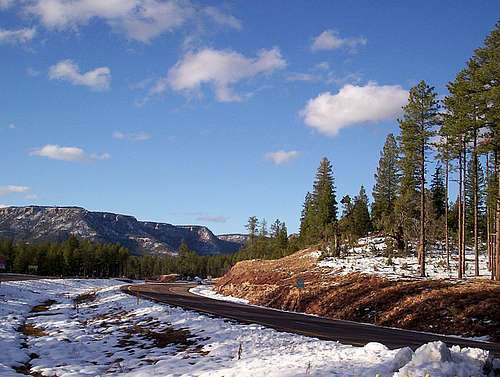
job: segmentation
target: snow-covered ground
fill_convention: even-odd
[[[248,304],[248,300],[236,297],[223,295],[216,292],[211,285],[199,285],[189,290],[191,293],[210,298],[223,301],[235,302],[236,303]]]
[[[487,351],[459,347],[448,348],[440,342],[430,343],[413,352],[408,348],[390,350],[378,343],[370,343],[362,348],[280,332],[257,325],[243,325],[170,306],[137,299],[121,292],[118,287],[123,283],[112,280],[40,280],[36,281],[10,282],[0,284],[0,376],[18,376],[14,369],[24,366],[45,376],[225,376],[371,376],[426,376],[484,376],[483,366],[490,363]],[[96,293],[76,307],[73,300],[76,296],[89,291]],[[32,313],[32,307],[45,302],[47,308],[40,307]],[[30,330],[24,335],[19,331],[23,327]],[[495,366],[500,367],[498,360],[494,360]]]
[[[353,272],[360,272],[385,276],[389,278],[398,279],[407,277],[414,278],[419,276],[419,266],[417,256],[387,258],[384,253],[387,247],[384,237],[367,237],[359,240],[357,246],[347,251],[346,255],[341,258],[328,257],[319,261],[317,266],[331,269],[332,273],[339,274],[347,274]],[[447,268],[444,250],[434,248],[427,252],[426,265],[426,274],[428,278],[438,279],[441,278],[456,278],[457,274],[458,258],[455,252],[451,252],[450,265],[450,269]],[[466,251],[466,276],[469,278],[474,276],[474,259],[473,250],[467,246]],[[487,256],[484,252],[480,254],[479,262],[480,270],[480,277],[485,278],[489,278],[491,273],[487,270]],[[313,252],[315,256],[320,256],[321,252]]]

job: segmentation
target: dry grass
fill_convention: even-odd
[[[57,303],[56,301],[52,300],[49,299],[40,304],[35,306],[31,309],[31,313],[35,313],[46,312],[50,307],[51,306]]]
[[[29,323],[24,323],[26,324],[21,325],[18,330],[20,332],[24,335],[30,337],[40,337],[45,336],[48,334],[47,333],[43,331],[43,329],[36,327]]]
[[[131,336],[135,335],[152,341],[152,347],[163,348],[167,346],[174,345],[184,350],[197,343],[192,339],[193,337],[188,329],[176,329],[169,327],[160,331],[155,331],[141,325],[134,325],[126,331]]]
[[[79,295],[73,299],[73,303],[76,305],[79,305],[85,303],[94,302],[96,299],[96,291],[90,291]]]

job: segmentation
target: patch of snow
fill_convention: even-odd
[[[437,341],[423,345],[416,350],[410,361],[395,374],[394,377],[415,377],[424,375],[445,377],[466,376],[483,376],[483,368],[488,359],[488,352],[480,349],[461,348],[455,346],[450,349],[443,342]]]
[[[208,285],[199,285],[195,287],[190,289],[189,288],[189,292],[198,295],[218,300],[239,303],[244,304],[248,304],[248,300],[231,296],[222,295],[214,291],[212,286]]]
[[[416,256],[398,257],[394,257],[390,258],[384,255],[387,249],[385,238],[381,237],[366,237],[359,240],[357,246],[348,250],[344,256],[340,258],[334,257],[328,257],[318,261],[318,267],[323,268],[330,269],[332,273],[344,275],[355,272],[379,275],[392,279],[411,278],[415,278],[419,276],[419,264]],[[456,252],[452,251],[450,257],[450,270],[446,265],[446,257],[444,253],[444,248],[435,247],[427,251],[426,262],[426,277],[433,279],[455,279],[457,276],[458,256]],[[472,248],[466,247],[466,274],[467,278],[474,277],[474,253]],[[479,263],[480,271],[479,278],[489,278],[491,273],[488,269],[488,256],[482,251],[479,257]],[[309,255],[314,256],[314,252]]]

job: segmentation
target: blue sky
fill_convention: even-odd
[[[410,87],[423,78],[435,87],[441,95],[446,94],[446,83],[454,77],[495,24],[500,11],[499,1],[382,2],[364,1],[271,2],[263,1],[208,2],[148,0],[0,0],[0,148],[1,152],[0,205],[76,205],[95,210],[132,214],[140,219],[183,224],[205,224],[217,233],[242,232],[248,216],[285,220],[291,232],[297,230],[302,201],[311,184],[320,158],[326,156],[332,161],[339,196],[356,194],[363,183],[370,193],[380,150],[388,132],[397,132],[396,117]]]

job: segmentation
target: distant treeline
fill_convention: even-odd
[[[268,234],[265,227],[257,234],[255,234],[239,252],[229,255],[199,256],[183,242],[177,256],[167,255],[158,256],[154,255],[134,256],[130,254],[128,249],[117,244],[102,244],[86,240],[82,240],[72,236],[67,241],[35,244],[30,244],[23,242],[14,242],[10,240],[0,240],[0,258],[5,259],[5,272],[26,273],[48,276],[105,278],[110,277],[148,278],[166,274],[178,274],[182,276],[217,277],[222,275],[226,272],[238,261],[248,259],[276,259],[299,250],[296,242],[288,240],[284,224],[277,221],[280,226],[275,234]]]

